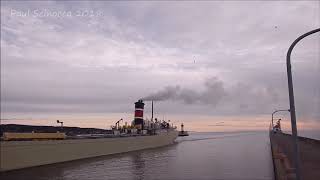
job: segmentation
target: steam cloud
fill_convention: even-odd
[[[161,101],[168,100],[181,101],[187,104],[192,104],[197,103],[204,104],[217,105],[220,100],[225,96],[227,95],[223,82],[218,79],[217,77],[215,77],[208,79],[205,83],[205,87],[203,91],[196,91],[197,87],[193,89],[182,88],[179,86],[168,86],[161,90],[155,93],[153,93],[143,98],[142,99],[142,100],[147,101]]]

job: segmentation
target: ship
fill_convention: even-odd
[[[134,119],[130,125],[126,124],[121,127],[119,124],[122,119],[120,119],[109,131],[100,131],[106,133],[92,134],[75,134],[71,135],[67,132],[3,132],[1,139],[1,158],[0,171],[6,171],[32,167],[82,159],[108,155],[127,152],[160,147],[173,144],[178,135],[178,132],[174,126],[163,120],[158,122],[157,118],[153,120],[153,106],[152,109],[152,120],[144,120],[143,116],[145,103],[141,100],[138,100],[135,104]]]

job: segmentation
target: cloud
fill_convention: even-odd
[[[64,112],[127,112],[132,110],[132,103],[142,97],[160,100],[173,99],[158,109],[170,113],[189,113],[215,115],[230,115],[267,114],[278,108],[288,108],[288,100],[285,61],[286,51],[292,41],[301,34],[320,26],[319,1],[303,2],[248,2],[244,3],[232,2],[140,2],[136,3],[100,2],[80,2],[76,4],[72,2],[1,2],[1,110],[8,113],[25,111],[34,113],[51,112],[57,113]],[[320,96],[319,73],[319,53],[320,46],[318,34],[304,40],[295,48],[292,56],[297,112],[300,117],[310,116],[315,119],[319,119]],[[79,17],[75,16],[62,18],[48,17],[36,18],[31,16],[23,17],[10,15],[12,9],[22,11],[32,10],[69,11],[75,12],[86,9],[96,12],[101,11],[103,16],[89,17]]]

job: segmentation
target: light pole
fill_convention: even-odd
[[[275,110],[272,114],[272,129],[274,126],[274,118],[273,118],[275,113],[283,111],[287,111],[290,112],[290,109],[284,109],[280,110]]]
[[[288,50],[286,60],[287,67],[288,85],[289,96],[290,108],[291,121],[292,131],[293,142],[294,148],[293,146],[295,169],[296,167],[296,180],[300,180],[301,179],[300,168],[299,159],[298,138],[296,122],[296,118],[295,107],[294,99],[293,84],[292,80],[291,61],[291,53],[296,44],[301,40],[306,37],[310,35],[315,33],[320,32],[320,28],[313,30],[302,35],[295,40],[291,45]]]
[[[57,119],[57,123],[60,123],[61,124],[61,128],[63,128],[63,122],[58,120]]]

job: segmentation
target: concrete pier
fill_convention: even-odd
[[[270,138],[274,167],[275,175],[276,180],[295,180],[295,170],[293,162],[293,141],[291,135],[279,132],[275,133],[276,132],[270,132]],[[299,137],[298,145],[300,150],[300,155],[301,179],[306,180],[320,180],[320,141],[318,140],[303,137]]]

